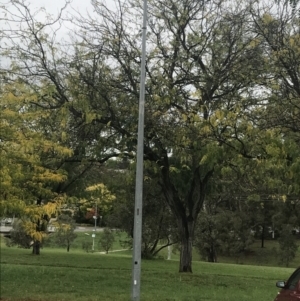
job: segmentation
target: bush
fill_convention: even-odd
[[[279,258],[279,262],[287,267],[288,267],[290,262],[295,258],[298,247],[296,241],[295,234],[294,236],[292,232],[293,228],[291,225],[284,225],[280,234],[280,237],[278,238],[279,246],[279,250],[278,254]]]
[[[108,228],[104,228],[104,230],[99,241],[99,243],[105,251],[107,255],[108,252],[112,247],[115,240],[113,232],[109,229]]]
[[[219,251],[221,243],[217,227],[217,222],[216,217],[203,212],[200,215],[198,226],[196,230],[195,241],[194,243],[200,255],[203,260],[207,260],[209,262],[217,262],[217,251]]]
[[[56,225],[56,230],[53,235],[54,241],[58,246],[62,247],[66,247],[68,252],[69,252],[71,244],[75,240],[77,236],[74,232],[74,231],[76,227],[75,221],[69,216],[65,214],[63,214],[58,217]]]
[[[6,245],[10,247],[13,246],[17,246],[21,248],[30,249],[30,248],[32,245],[32,239],[25,231],[22,221],[15,221],[13,225],[13,229],[10,232],[10,238],[7,238],[6,241]]]
[[[92,242],[88,241],[84,241],[83,243],[82,241],[82,249],[85,250],[88,254],[91,250],[92,252]]]
[[[241,212],[233,212],[220,210],[220,211],[214,214],[210,214],[205,212],[202,212],[199,217],[195,233],[195,239],[194,243],[203,259],[206,259],[210,262],[217,262],[217,255],[219,254],[235,258],[238,263],[241,257],[248,253],[251,245],[254,241],[254,239],[250,231],[250,221],[248,216]]]

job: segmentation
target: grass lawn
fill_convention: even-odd
[[[129,251],[112,253],[103,255],[97,253],[86,253],[79,249],[74,249],[69,253],[62,249],[46,248],[42,250],[40,256],[34,256],[30,254],[30,250],[15,248],[8,248],[1,244],[1,285],[0,296],[5,300],[67,301],[71,300],[78,301],[113,301],[130,300],[131,286],[131,255]],[[195,300],[226,301],[260,301],[273,300],[277,291],[275,284],[276,280],[285,279],[291,274],[293,268],[284,268],[228,264],[222,263],[213,264],[197,261],[193,262],[194,273],[190,275],[178,273],[178,260],[152,260],[142,262],[141,301],[151,301],[155,300],[164,301],[191,301]]]
[[[91,227],[91,229],[84,232],[76,232],[77,238],[72,242],[70,250],[82,250],[82,246],[83,242],[88,242],[92,243],[92,235],[94,232],[96,236],[95,239],[95,251],[100,252],[104,251],[100,244],[99,245],[100,236],[104,233],[99,231],[93,232]],[[112,249],[109,251],[114,251],[124,249],[124,247],[120,244],[120,240],[123,240],[127,238],[127,234],[125,232],[117,231],[113,231],[115,238]],[[57,248],[53,241],[53,234],[50,234],[48,238],[45,243],[45,247],[50,248]]]

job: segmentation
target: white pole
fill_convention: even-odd
[[[96,202],[95,216],[95,222],[94,227],[96,233],[97,219],[97,204]]]
[[[95,241],[96,231],[97,215],[97,204],[96,202],[94,215],[93,217],[95,222],[94,223],[94,233],[92,234],[93,242],[92,247],[92,251],[96,250],[95,249]]]
[[[167,260],[171,260],[172,246],[173,245],[169,245],[168,248],[168,253]],[[169,235],[169,241],[171,241],[171,235]]]
[[[139,110],[138,133],[137,151],[136,170],[136,179],[135,198],[134,221],[134,231],[133,250],[132,273],[132,301],[140,301],[140,290],[141,268],[141,255],[142,233],[142,214],[143,192],[143,179],[144,133],[144,117],[145,95],[145,73],[146,51],[146,37],[147,15],[147,0],[144,0],[143,13],[142,42],[142,52],[141,65],[140,86]]]

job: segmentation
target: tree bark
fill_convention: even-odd
[[[193,239],[193,235],[194,231],[195,223],[193,220],[187,221],[184,217],[180,223],[179,228],[181,239],[180,261],[179,268],[179,272],[185,272],[192,273],[192,257]]]
[[[32,246],[32,254],[35,255],[40,255],[40,242],[38,241],[34,241],[33,245]]]
[[[170,178],[170,172],[168,158],[169,157],[165,156],[162,166],[165,166],[161,169],[162,173],[162,186],[166,201],[177,220],[181,244],[180,255],[179,272],[185,272],[192,273],[192,256],[194,232],[196,220],[204,202],[207,183],[213,173],[213,169],[207,172],[201,180],[200,173],[200,166],[196,167],[191,178],[190,187],[185,198],[181,198],[176,187]]]

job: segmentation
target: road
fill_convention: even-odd
[[[78,226],[77,228],[76,226],[75,232],[90,232],[94,230],[94,228],[92,227],[84,227]],[[12,226],[4,225],[0,225],[0,233],[9,233],[12,228]],[[104,231],[103,230],[103,228],[96,227],[96,232]],[[54,232],[55,228],[50,226],[49,228],[49,232]]]

